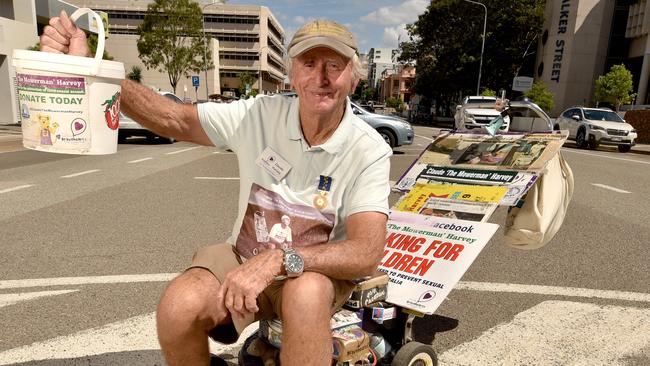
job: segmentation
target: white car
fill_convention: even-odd
[[[494,109],[497,98],[488,96],[469,96],[464,98],[462,104],[456,106],[456,112],[454,117],[455,121],[455,128],[460,130],[469,129],[480,128],[488,124],[491,120],[500,115],[500,112]],[[509,117],[505,116],[503,125],[499,128],[501,132],[508,132],[510,122]]]
[[[554,128],[556,129],[569,130],[569,139],[574,139],[579,148],[588,147],[595,150],[600,144],[607,145],[617,145],[619,152],[628,152],[635,145],[637,137],[637,132],[632,125],[628,124],[616,113],[609,109],[578,107],[573,107],[564,111],[557,119]]]
[[[124,143],[128,137],[135,136],[141,136],[146,137],[148,141],[152,141],[157,138],[162,142],[170,144],[176,141],[172,138],[162,137],[147,129],[129,117],[120,112],[118,135],[118,140],[120,143]],[[162,91],[158,93],[175,102],[182,104],[182,100],[174,94],[169,92]]]

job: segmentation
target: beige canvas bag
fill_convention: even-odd
[[[560,228],[564,220],[568,206],[574,192],[574,177],[571,169],[560,152],[547,163],[546,169],[540,176],[534,185],[525,196],[523,206],[511,208],[507,215],[504,236],[506,244],[521,249],[536,249],[545,245],[553,238]]]

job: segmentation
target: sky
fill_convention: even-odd
[[[402,41],[408,39],[405,25],[416,21],[418,16],[423,13],[430,1],[425,0],[286,0],[230,0],[227,4],[239,4],[260,5],[268,7],[285,30],[285,37],[288,42],[299,27],[310,20],[324,18],[334,20],[347,26],[356,37],[359,44],[360,53],[367,53],[370,48],[397,48],[398,38]]]

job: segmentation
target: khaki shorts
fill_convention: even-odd
[[[250,314],[242,318],[232,317],[233,325],[218,326],[210,332],[210,337],[219,342],[227,344],[236,342],[239,335],[248,325],[260,319],[281,318],[282,288],[284,281],[276,280],[259,295],[257,301],[260,311],[255,314]],[[195,253],[189,268],[203,268],[209,270],[221,284],[228,273],[242,263],[240,256],[235,252],[235,248],[230,244],[224,243],[201,248]],[[332,314],[338,310],[348,299],[354,286],[352,282],[347,280],[331,279],[335,290],[335,297],[332,307]]]

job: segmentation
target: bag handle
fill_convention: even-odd
[[[98,42],[94,59],[94,62],[91,69],[90,74],[94,76],[98,74],[100,66],[103,56],[105,45],[105,32],[103,23],[101,18],[98,13],[95,12],[89,8],[78,8],[75,12],[71,14],[70,18],[74,23],[81,16],[89,13],[93,16],[97,23],[98,31]]]

